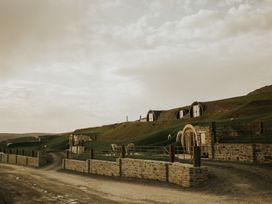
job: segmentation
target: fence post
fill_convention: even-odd
[[[264,126],[263,122],[260,122],[260,133],[261,135],[264,134]]]
[[[169,144],[169,162],[172,162],[173,163],[175,159],[174,145],[173,147],[172,143],[170,146]]]
[[[211,127],[212,125],[212,132],[211,136],[212,134],[211,141],[211,158],[214,159],[215,157],[215,149],[214,145],[218,142],[217,139],[217,129],[216,122],[212,122]]]
[[[90,151],[90,159],[94,159],[94,150],[92,148]]]
[[[201,150],[200,146],[194,146],[193,151],[193,163],[194,167],[200,167],[201,165]]]
[[[125,158],[125,145],[122,145],[121,152],[121,158]]]
[[[252,149],[253,153],[252,151],[253,155],[252,154],[253,157],[253,163],[257,163],[257,152],[256,143],[253,143],[252,145]]]
[[[70,155],[69,154],[69,150],[66,150],[66,157],[68,160]]]

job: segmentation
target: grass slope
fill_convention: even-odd
[[[86,146],[97,148],[109,148],[110,144],[113,143],[121,144],[134,143],[138,145],[165,145],[175,141],[176,133],[189,123],[196,124],[209,124],[213,121],[217,122],[218,126],[228,125],[229,126],[242,123],[252,123],[262,121],[266,127],[272,127],[272,86],[268,86],[252,92],[245,96],[237,97],[215,101],[203,102],[206,108],[203,116],[198,118],[192,119],[188,118],[178,119],[175,118],[176,114],[182,107],[164,111],[163,117],[157,121],[153,122],[128,122],[89,128],[75,130],[74,133],[95,136],[98,140],[95,142],[91,142]],[[46,146],[48,151],[60,151],[66,149],[68,144],[68,135],[71,133],[67,133],[62,135],[56,135],[41,143],[36,145],[30,144],[21,144],[21,148],[26,147],[39,148]],[[249,136],[246,136],[238,141],[246,142],[250,141]],[[236,138],[229,137],[229,142],[236,142]],[[168,141],[167,138],[170,133],[172,136],[172,141]],[[183,107],[188,109],[189,106]]]
[[[74,131],[77,133],[92,135],[96,135],[98,143],[102,143],[103,142],[108,143],[112,142],[117,143],[127,143],[132,142],[141,145],[159,145],[168,143],[167,138],[168,134],[175,136],[177,132],[183,128],[185,124],[190,123],[196,124],[201,123],[209,124],[213,121],[217,121],[219,126],[222,125],[231,125],[237,123],[251,123],[259,121],[264,122],[266,126],[271,126],[272,118],[272,86],[268,86],[263,89],[259,89],[245,96],[237,97],[215,101],[203,102],[206,108],[204,115],[202,117],[193,119],[185,118],[179,120],[173,117],[180,108],[177,108],[169,110],[169,114],[165,114],[163,120],[159,120],[155,122],[149,122],[145,123],[137,122],[132,122],[109,125],[100,127],[81,129]]]

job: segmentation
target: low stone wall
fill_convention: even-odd
[[[0,162],[4,163],[8,163],[8,154],[1,154],[0,159],[1,159]]]
[[[236,161],[250,163],[254,163],[252,162],[259,163],[272,163],[272,144],[216,144],[214,145],[215,153],[215,159],[217,160],[230,161]]]
[[[121,173],[123,177],[139,178],[143,179],[147,179],[163,181],[167,181],[167,174],[168,162],[155,161],[147,160],[127,159],[122,159],[121,162],[122,164],[121,169]]]
[[[193,167],[193,165],[180,163],[174,163],[158,161],[145,160],[129,159],[126,158],[122,159],[117,159],[116,162],[103,161],[99,160],[92,160],[82,161],[67,159],[63,159],[62,167],[65,169],[80,172],[108,176],[132,178],[145,179],[162,181],[176,184],[185,187],[195,186],[207,180],[208,176],[208,172],[207,167]]]
[[[168,178],[170,183],[172,183],[186,187],[195,186],[196,186],[203,182],[207,180],[208,176],[208,168],[206,167],[193,167],[193,166],[189,164],[175,163],[170,163],[169,165],[168,174]]]
[[[27,166],[35,167],[38,168],[39,166],[39,161],[37,157],[28,157],[28,165]]]
[[[16,164],[24,166],[27,166],[28,164],[28,157],[26,156],[17,155],[17,163]]]
[[[84,173],[88,173],[88,163],[87,161],[83,161],[68,159],[64,159],[63,162],[64,162],[62,167],[65,169],[66,169],[70,170]]]
[[[120,163],[119,165],[120,160],[118,160],[115,162],[106,161],[98,160],[88,160],[89,162],[89,173],[98,175],[111,176],[120,176]]]
[[[272,144],[256,144],[256,162],[261,163],[272,163]]]
[[[253,154],[253,148],[251,144],[215,144],[214,147],[215,153],[214,155],[216,160],[231,161],[249,162],[253,162],[254,161]]]
[[[32,157],[19,155],[11,154],[1,154],[0,158],[0,162],[3,163],[18,165],[34,167],[38,168],[39,167],[43,166],[46,162],[46,160],[44,156],[40,157]]]
[[[17,155],[9,154],[8,159],[8,163],[11,164],[17,164]]]

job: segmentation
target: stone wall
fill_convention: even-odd
[[[146,179],[162,181],[176,184],[184,187],[188,187],[197,185],[207,180],[207,167],[194,167],[190,164],[174,163],[164,162],[160,161],[142,160],[123,158],[125,159],[117,159],[116,162],[103,161],[99,160],[92,160],[82,161],[67,159],[63,159],[62,167],[65,169],[74,171],[107,176],[112,176],[117,177],[117,176],[129,178]]]
[[[89,162],[89,173],[98,175],[111,176],[120,176],[120,166],[119,162],[122,161],[118,159],[116,162],[105,161],[99,160],[88,160]]]
[[[189,164],[175,163],[170,163],[169,165],[168,176],[169,182],[172,183],[186,187],[195,186],[196,186],[203,182],[207,180],[208,176],[208,171],[207,167],[191,167],[193,166]]]
[[[27,156],[23,156],[17,155],[17,163],[18,165],[27,166],[28,164],[28,157]]]
[[[37,157],[28,157],[28,166],[34,167],[38,168],[39,166],[39,161]]]
[[[121,164],[122,162],[121,171],[122,176],[127,177],[156,180],[163,181],[167,181],[167,167],[168,163],[167,162],[155,161],[147,160],[127,159],[122,159]]]
[[[1,160],[0,162],[4,163],[8,163],[8,154],[1,154],[1,158],[0,156]]]
[[[17,164],[17,155],[9,154],[8,159],[8,163],[11,164]]]
[[[214,145],[215,149],[215,159],[217,160],[232,161],[237,161],[249,163],[254,163],[252,162],[261,163],[272,163],[272,144],[216,144]]]
[[[12,154],[1,154],[0,158],[0,162],[3,163],[18,165],[34,167],[38,168],[39,167],[43,166],[46,162],[46,160],[44,156],[34,157],[25,156]]]
[[[213,144],[212,135],[212,131],[210,126],[194,126],[195,129],[197,133],[198,141],[200,140],[201,134],[202,133],[206,134],[205,135],[205,144],[201,144],[201,146],[205,146],[207,147],[208,157],[208,158],[212,159],[213,157]]]
[[[63,168],[69,170],[85,173],[88,173],[88,163],[87,161],[83,161],[68,159],[64,159],[63,162],[64,162],[63,164]]]
[[[256,158],[256,162],[261,163],[272,163],[272,144],[256,144],[256,149],[255,153],[256,152],[255,156]]]
[[[254,161],[253,154],[253,148],[252,144],[216,144],[214,145],[215,153],[215,159],[217,160],[230,161],[234,161],[245,162],[250,163]]]

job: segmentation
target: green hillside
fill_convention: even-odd
[[[175,141],[176,134],[188,123],[209,125],[213,122],[216,122],[218,128],[223,127],[229,127],[234,130],[239,130],[244,124],[255,125],[260,122],[263,123],[267,131],[265,136],[257,136],[260,138],[255,138],[256,141],[272,143],[272,86],[267,86],[250,93],[244,96],[220,100],[217,101],[201,102],[204,108],[203,116],[196,118],[191,118],[189,113],[182,119],[178,119],[178,112],[182,109],[186,109],[189,111],[191,103],[184,107],[179,107],[174,109],[161,111],[161,113],[157,121],[151,122],[142,122],[138,121],[113,124],[99,127],[93,127],[75,130],[74,133],[79,134],[90,135],[97,140],[94,142],[90,142],[87,146],[96,148],[101,147],[101,148],[108,147],[113,143],[121,144],[134,143],[137,145],[166,145]],[[20,144],[13,144],[10,148],[16,148],[41,149],[46,146],[47,151],[58,151],[66,149],[68,146],[68,140],[70,133],[66,133],[59,135],[52,135],[45,140],[36,143],[24,141]],[[247,133],[243,133],[241,138],[237,137],[234,138],[230,137],[225,139],[225,142],[251,142],[252,136]],[[168,142],[168,135],[172,134],[172,140]],[[25,138],[28,135],[24,134]]]
[[[248,124],[262,121],[266,127],[271,126],[272,116],[272,86],[269,86],[259,89],[245,96],[207,102],[200,102],[204,105],[205,109],[203,116],[196,118],[192,118],[186,117],[181,119],[177,119],[177,114],[180,109],[184,108],[188,109],[191,105],[163,111],[157,121],[153,122],[138,122],[140,121],[108,125],[100,127],[81,129],[76,130],[75,133],[80,134],[86,134],[96,136],[98,142],[104,142],[127,143],[132,142],[136,144],[147,145],[160,145],[170,143],[167,141],[167,137],[170,133],[175,138],[176,133],[184,127],[188,123],[196,124],[201,123],[209,124],[213,121],[217,121],[217,126],[227,126],[225,125],[233,126],[236,124]]]

